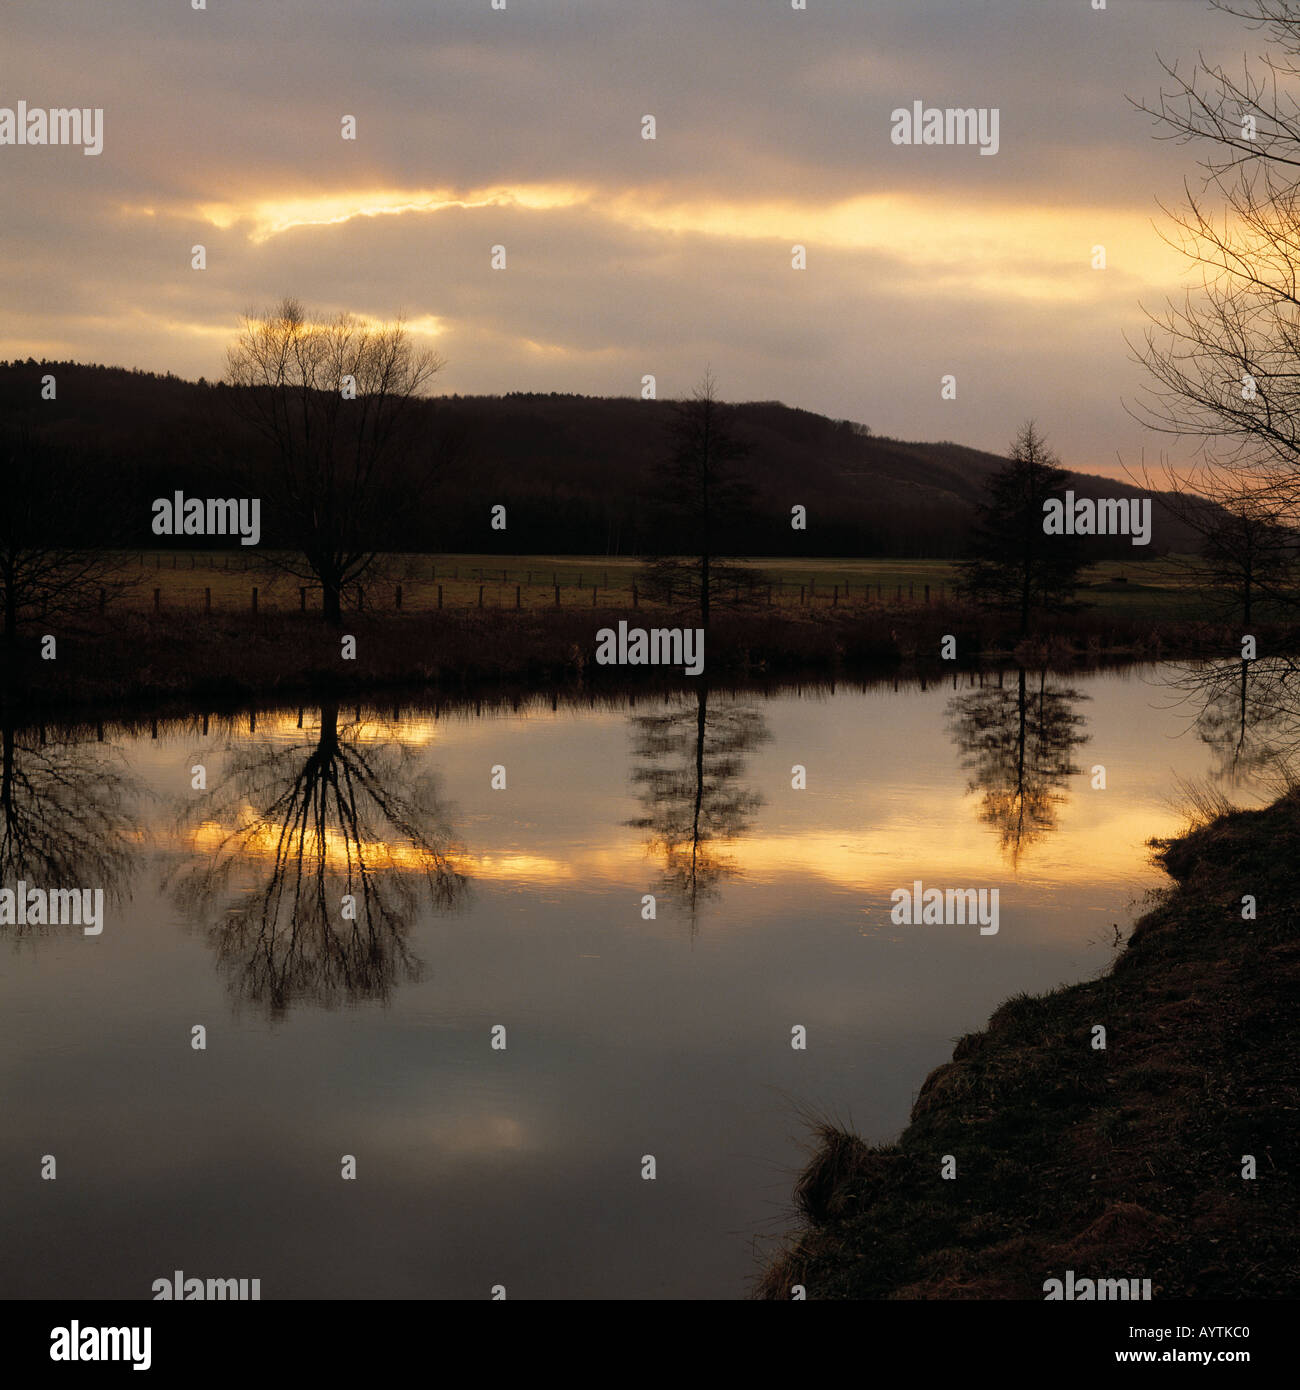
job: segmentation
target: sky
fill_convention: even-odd
[[[1158,233],[1195,167],[1196,151],[1165,140],[1128,99],[1155,100],[1166,62],[1258,53],[1261,38],[1198,0],[982,0],[727,0],[485,0],[209,0],[97,0],[6,0],[0,27],[0,108],[102,107],[103,149],[0,144],[0,357],[71,358],[218,379],[241,317],[292,293],[315,311],[406,321],[418,341],[446,358],[434,392],[560,391],[632,396],[652,374],[659,397],[686,394],[709,368],[726,400],[779,400],[905,439],[950,440],[1002,453],[1024,419],[1033,417],[1070,468],[1114,474],[1169,447],[1130,415],[1146,379],[1127,342],[1192,276]],[[997,109],[998,149],[893,143],[892,111],[924,106]],[[956,377],[956,399],[941,400],[941,378]],[[806,270],[792,268],[793,246],[806,247]]]

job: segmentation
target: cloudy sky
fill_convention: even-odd
[[[1070,466],[1105,471],[1162,447],[1124,412],[1144,381],[1124,342],[1189,276],[1160,238],[1158,198],[1176,203],[1195,152],[1161,140],[1125,97],[1154,99],[1162,78],[1157,61],[1257,52],[1261,40],[1198,0],[1001,0],[812,0],[799,12],[786,0],[505,0],[305,0],[112,0],[4,0],[0,107],[103,107],[103,153],[94,158],[75,148],[0,146],[0,357],[43,355],[218,377],[241,313],[293,292],[312,307],[384,319],[400,314],[448,359],[435,389],[465,393],[539,389],[633,396],[653,373],[661,396],[684,393],[710,364],[727,399],[770,399],[864,422],[880,433],[1002,450],[1023,418],[1034,415]],[[892,144],[891,112],[919,100],[928,106],[998,108],[1000,150]],[[940,378],[957,376],[957,400],[940,400]],[[807,270],[790,268],[794,244],[807,246]],[[206,247],[206,270],[190,269],[193,245]],[[1106,246],[1107,269],[1091,269],[1093,245]],[[507,269],[491,268],[493,246],[506,247]],[[343,116],[356,117],[356,140],[341,138]],[[643,116],[655,116],[656,139],[642,139]]]

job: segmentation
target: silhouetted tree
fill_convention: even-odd
[[[966,557],[960,564],[960,586],[977,604],[1016,616],[1021,637],[1028,633],[1031,616],[1039,610],[1060,611],[1071,607],[1083,559],[1075,536],[1044,533],[1044,502],[1062,496],[1070,478],[1031,421],[1025,423],[1014,440],[1008,465],[988,478],[985,496],[978,506]]]
[[[725,586],[749,581],[751,576],[739,566],[720,564],[714,556],[717,539],[723,526],[733,524],[749,506],[754,490],[736,465],[749,454],[749,445],[737,432],[733,410],[719,399],[712,374],[707,371],[689,399],[673,403],[665,462],[657,475],[655,498],[662,511],[663,537],[642,579],[650,596],[665,599],[670,593],[698,607],[701,623],[707,627],[714,595]]]
[[[1294,0],[1211,0],[1215,7],[1268,34],[1276,50],[1236,71],[1201,57],[1182,73],[1176,64],[1161,64],[1171,84],[1152,105],[1138,104],[1158,121],[1161,138],[1195,144],[1203,153],[1197,185],[1188,183],[1181,210],[1164,209],[1173,224],[1166,241],[1186,257],[1199,283],[1161,313],[1148,315],[1152,323],[1134,354],[1148,368],[1152,384],[1135,410],[1147,427],[1199,443],[1204,464],[1216,480],[1214,494],[1254,496],[1285,525],[1300,522],[1300,287],[1300,5]]]
[[[271,447],[274,462],[249,481],[275,508],[277,527],[291,538],[304,566],[290,571],[320,583],[325,621],[340,622],[343,589],[365,577],[382,545],[394,498],[379,483],[406,456],[403,507],[417,507],[431,480],[435,454],[432,441],[418,433],[416,405],[421,389],[444,364],[435,352],[415,350],[401,321],[372,328],[348,313],[330,319],[309,316],[298,301],[288,297],[266,314],[245,317],[240,334],[228,352],[226,403]]]
[[[1260,597],[1276,601],[1290,600],[1297,566],[1297,532],[1281,522],[1282,509],[1257,493],[1245,492],[1220,504],[1222,510],[1216,509],[1215,523],[1206,527],[1200,550],[1201,574],[1210,587],[1212,596],[1230,607],[1234,615],[1249,625]]]

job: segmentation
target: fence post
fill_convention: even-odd
[[[639,598],[637,585],[635,581],[632,582],[632,605],[635,611],[639,605]]]
[[[255,585],[252,589],[252,613],[256,616],[258,609],[258,598],[259,590]]]
[[[516,584],[516,609],[521,609],[521,587]]]
[[[924,585],[924,601],[926,605],[930,605],[930,586],[928,583]]]
[[[211,587],[205,587],[205,613],[211,613]]]
[[[800,605],[803,605],[805,601],[805,586],[800,584],[800,594],[799,601]]]
[[[560,589],[557,584],[554,588],[554,599],[555,607],[559,608],[561,606],[560,593]]]
[[[593,585],[592,594],[592,605],[594,608],[597,604],[597,587]]]
[[[440,611],[443,606],[443,587],[440,583],[437,587],[437,607]]]
[[[396,585],[395,600],[395,605],[397,610],[402,609],[402,602],[403,592],[402,585]]]
[[[153,592],[154,594],[154,608],[155,612],[159,612],[161,607],[161,588],[155,588]]]
[[[832,605],[835,608],[838,604],[838,600],[839,586],[836,584],[833,588]]]
[[[478,587],[478,606],[481,610],[483,607],[483,601],[484,585],[480,584]]]

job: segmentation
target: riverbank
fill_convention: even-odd
[[[895,1144],[873,1147],[834,1125],[820,1128],[816,1153],[795,1186],[800,1229],[760,1277],[757,1296],[785,1300],[799,1283],[811,1298],[894,1299],[1042,1299],[1049,1278],[1150,1278],[1154,1299],[1294,1298],[1300,1290],[1300,1191],[1296,1162],[1300,1125],[1300,917],[1300,791],[1264,810],[1231,813],[1156,847],[1157,859],[1174,880],[1159,905],[1141,919],[1110,972],[1101,979],[1003,1004],[984,1031],[966,1036],[920,1088],[908,1126]],[[1258,919],[1242,920],[1243,894],[1256,898]],[[946,1155],[956,1160],[956,1178],[940,1177]],[[1092,1046],[1096,1026],[1106,1028],[1105,1050]],[[1242,1178],[1246,1155],[1253,1157],[1256,1177]]]
[[[42,633],[27,633],[4,655],[0,697],[9,708],[51,710],[191,698],[232,700],[313,692],[343,695],[414,685],[453,691],[502,684],[658,680],[665,668],[599,665],[596,660],[597,632],[620,622],[647,627],[694,625],[692,613],[589,606],[557,609],[466,609],[429,612],[348,613],[337,630],[312,613],[118,613],[56,630],[53,658],[42,656]],[[1090,611],[1060,617],[1027,643],[1019,643],[987,616],[954,604],[927,606],[789,609],[761,606],[720,611],[706,634],[705,673],[711,678],[804,674],[832,675],[892,664],[939,662],[944,637],[954,636],[957,665],[1000,659],[1039,664],[1110,657],[1184,659],[1233,656],[1241,650],[1236,629],[1186,621],[1158,626],[1120,614]],[[1256,634],[1261,654],[1293,645],[1292,633],[1260,627]]]

